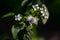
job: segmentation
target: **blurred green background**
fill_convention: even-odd
[[[46,24],[42,26],[43,25],[40,26],[38,32],[40,37],[41,36],[45,36],[46,34],[45,33],[55,30],[56,32],[56,29],[60,29],[59,26],[60,28],[60,0],[41,0],[41,2],[45,4],[47,7],[50,14],[50,17],[47,23]],[[19,10],[22,10],[20,8],[20,4],[22,0],[0,0],[0,17],[7,13],[12,12],[17,13],[21,13],[19,12],[23,13]],[[8,19],[0,19],[0,38],[3,38],[3,37],[8,35],[12,33],[11,32],[11,29],[10,31],[12,24],[13,26],[14,21],[13,23],[13,19],[11,19],[13,17],[11,17]],[[23,12],[25,10],[26,6],[22,9],[24,9]],[[13,35],[10,35],[9,39],[11,36]],[[2,40],[3,40],[4,39],[2,39]]]

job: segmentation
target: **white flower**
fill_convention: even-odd
[[[41,11],[41,13],[44,13],[44,11]]]
[[[20,14],[16,15],[15,14],[15,19],[16,21],[20,21],[22,18],[20,15]]]
[[[34,24],[32,23],[37,24],[37,22],[38,22],[36,18],[31,15],[30,14],[27,18],[27,21],[29,21],[29,24],[31,25]]]
[[[45,13],[43,13],[42,16],[45,16]]]
[[[45,8],[45,13],[47,11]]]
[[[43,8],[40,8],[40,10],[43,10]]]
[[[35,12],[38,8],[39,10],[39,5],[37,3],[36,5],[32,5],[32,6],[34,9]]]
[[[37,6],[38,6],[38,4],[34,5]]]
[[[46,19],[48,19],[48,16],[45,16]]]

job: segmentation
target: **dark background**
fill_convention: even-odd
[[[46,5],[50,14],[50,17],[47,23],[42,27],[40,27],[39,32],[40,34],[40,32],[44,34],[45,36],[45,33],[49,32],[58,31],[60,30],[60,0],[41,0],[43,4],[44,3]],[[16,10],[20,10],[15,7],[19,7],[20,1],[19,0],[15,1],[17,0],[0,0],[0,17],[9,12],[14,12],[12,11],[18,9]],[[9,33],[10,33],[10,31],[11,27],[10,26],[14,23],[12,21],[14,20],[10,19],[7,20],[5,19],[0,19],[0,34]],[[16,5],[16,3],[17,3],[17,4]],[[12,18],[12,17],[11,16],[11,18]]]

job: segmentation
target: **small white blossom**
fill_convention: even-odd
[[[43,10],[43,8],[40,8],[40,10]]]
[[[37,24],[37,19],[31,15],[30,14],[27,18],[27,21],[29,21],[29,24],[31,25],[34,24],[32,23]]]
[[[46,19],[48,19],[48,16],[45,16]]]
[[[43,13],[42,16],[45,16],[45,13]]]
[[[47,11],[45,8],[45,13]]]
[[[38,4],[34,5],[38,7]]]
[[[36,8],[39,9],[39,7]]]
[[[38,8],[39,10],[39,5],[37,3],[36,5],[32,5],[32,6],[34,9],[35,12]]]
[[[41,11],[41,13],[44,13],[44,11]]]
[[[38,9],[34,8],[34,12],[35,11]]]
[[[16,21],[20,21],[22,18],[20,15],[20,14],[16,15],[15,14],[15,19]]]

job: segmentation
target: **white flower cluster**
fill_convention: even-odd
[[[42,6],[40,9],[42,15],[41,18],[44,25],[47,21],[49,17],[49,13],[45,5],[43,3]]]
[[[15,14],[15,19],[16,21],[20,21],[22,18],[20,14],[16,15]]]
[[[48,15],[46,15],[47,11],[46,6],[45,5],[41,5],[43,6],[41,7],[40,8],[38,4],[34,5],[32,5],[32,6],[34,10],[35,11],[39,9],[41,12],[43,17],[47,19],[48,19]]]
[[[40,10],[42,14],[42,16],[46,19],[48,19],[49,15],[48,16],[48,12],[46,7],[43,3],[42,7],[44,8],[40,8]]]
[[[39,10],[39,5],[37,3],[36,5],[32,5],[32,6],[34,9],[35,12],[38,8]]]

